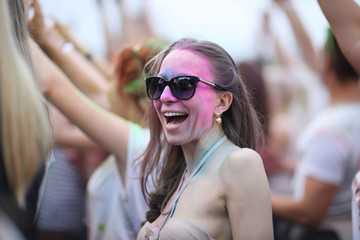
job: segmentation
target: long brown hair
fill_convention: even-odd
[[[215,83],[232,93],[233,97],[233,102],[227,111],[222,114],[222,128],[228,139],[239,147],[256,148],[257,139],[260,135],[261,129],[255,112],[250,102],[247,90],[244,85],[237,68],[232,58],[223,48],[216,44],[208,41],[200,41],[189,38],[183,38],[173,43],[166,49],[153,58],[145,67],[145,71],[147,75],[157,75],[164,58],[171,52],[176,49],[188,49],[197,52],[208,59],[211,65]],[[169,144],[162,133],[162,127],[155,110],[152,104],[149,104],[148,110],[146,115],[150,129],[150,142],[143,156],[141,171],[141,183],[144,196],[149,198],[148,202],[150,207],[146,217],[148,221],[152,222],[158,217],[168,201],[175,191],[186,166],[183,153],[181,147]],[[148,193],[146,185],[152,171],[156,171],[156,190],[152,193]]]

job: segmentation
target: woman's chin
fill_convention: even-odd
[[[169,144],[176,146],[180,146],[183,145],[187,143],[184,138],[180,137],[181,136],[166,135],[166,138]]]

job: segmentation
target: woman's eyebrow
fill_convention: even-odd
[[[162,74],[158,74],[158,77],[160,77],[166,80],[169,80],[176,77],[183,76],[195,76],[193,75],[192,75],[184,73],[178,73],[170,77],[171,76],[168,76],[172,74],[163,73]]]
[[[158,74],[157,76],[164,79],[164,80],[168,80],[169,79],[166,74]]]

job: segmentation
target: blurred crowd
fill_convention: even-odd
[[[123,1],[113,1],[110,16],[119,20],[109,19],[109,8],[104,1],[97,1],[104,40],[103,53],[86,45],[71,27],[54,16],[46,16],[39,0],[0,0],[0,53],[1,109],[0,214],[0,239],[79,240],[119,239],[126,240],[135,239],[146,218],[148,207],[139,178],[140,171],[136,162],[146,147],[149,134],[146,110],[149,103],[145,82],[147,62],[171,44],[157,35],[150,22],[145,3],[140,5],[142,10],[135,16],[128,13]],[[358,59],[360,48],[360,6],[352,0],[317,0],[329,23],[326,40],[321,48],[316,47],[291,0],[273,0],[270,8],[261,13],[261,24],[256,37],[257,52],[253,57],[236,63],[261,124],[260,134],[256,150],[262,159],[271,192],[274,240],[341,240],[360,239],[359,211],[360,203],[360,96],[359,81],[360,65]],[[290,26],[301,56],[294,58],[288,46],[283,45],[269,23],[275,11],[283,11]],[[71,85],[75,93],[53,90],[63,85]]]

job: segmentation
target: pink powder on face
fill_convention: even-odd
[[[217,97],[216,91],[211,87],[200,82],[199,81],[194,96],[188,100],[181,100],[174,97],[168,87],[165,88],[159,100],[152,101],[153,103],[163,127],[166,136],[169,142],[173,144],[185,144],[192,141],[200,139],[208,131],[212,128],[216,101]],[[213,81],[211,70],[211,66],[207,58],[196,52],[185,49],[178,49],[171,52],[164,60],[162,64],[158,75],[166,79],[170,79],[176,76],[183,75],[187,75],[196,76],[209,81]],[[177,126],[169,126],[167,123],[163,113],[164,111],[171,112],[180,112],[188,114],[187,120]]]
[[[187,49],[176,49],[171,52],[164,60],[162,64],[158,75],[169,79],[175,76],[182,75],[188,75],[197,76],[212,82],[213,81],[212,76],[211,70],[211,66],[208,60],[204,56],[197,52]],[[187,61],[179,61],[178,58],[187,58]],[[170,64],[172,66],[169,68]]]

